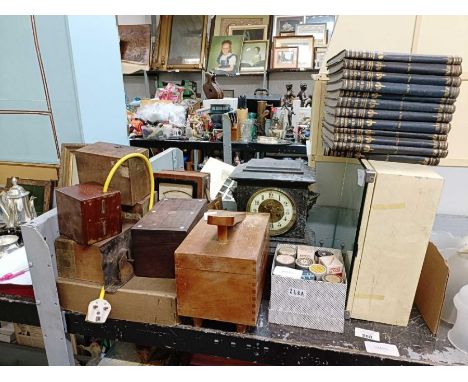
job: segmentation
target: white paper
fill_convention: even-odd
[[[358,185],[362,187],[364,186],[365,182],[365,170],[363,169],[359,169],[357,170],[358,176]]]
[[[379,332],[368,330],[356,327],[355,330],[355,336],[379,342],[380,340],[380,336]]]
[[[382,354],[383,355],[394,356],[399,357],[400,355],[398,349],[395,345],[376,342],[366,341],[365,342],[366,351],[370,353]]]
[[[297,279],[301,279],[303,271],[301,270],[280,266],[275,266],[274,271],[273,269],[273,274],[279,276],[292,278]]]
[[[231,174],[234,171],[235,167],[214,158],[210,157],[204,166],[201,170],[201,172],[208,173],[210,174],[210,200],[214,200],[221,189],[223,185],[226,180]]]
[[[1,277],[9,273],[15,273],[20,271],[28,267],[28,262],[26,254],[25,247],[24,246],[5,254],[1,259],[0,257],[0,277]],[[29,270],[27,272],[12,279],[4,281],[0,281],[0,284],[32,285],[32,283]]]

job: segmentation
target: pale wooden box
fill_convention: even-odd
[[[352,318],[361,319],[403,326],[407,325],[437,209],[443,185],[443,178],[428,166],[413,164],[362,160],[363,165],[369,170],[375,172],[374,182],[367,183],[363,204],[361,221],[359,229],[356,256],[354,260],[347,303],[347,308]]]

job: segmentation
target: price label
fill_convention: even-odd
[[[355,330],[355,336],[374,341],[380,341],[380,336],[379,332],[368,330],[356,327]]]
[[[291,288],[289,288],[288,293],[291,297],[300,298],[305,299],[306,297],[306,291],[301,289]]]
[[[383,355],[394,356],[399,357],[400,355],[398,349],[395,345],[391,344],[386,344],[377,342],[365,341],[365,343],[366,351],[370,353],[382,354]]]

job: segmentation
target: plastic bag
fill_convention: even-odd
[[[162,122],[166,123],[167,122],[172,124],[178,127],[184,127],[186,123],[186,109],[184,106],[171,103],[153,103],[155,104],[147,105],[143,106],[138,109],[135,116],[146,121],[148,121],[154,124]]]

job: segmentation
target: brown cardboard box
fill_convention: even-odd
[[[433,334],[437,334],[439,326],[441,313],[444,301],[446,288],[449,275],[449,268],[446,261],[432,242],[429,242],[422,269],[415,297],[415,303],[427,325]]]
[[[176,288],[174,279],[163,279],[134,277],[115,293],[105,295],[105,299],[111,304],[111,312],[109,316],[110,319],[118,319],[139,322],[172,326],[178,323],[178,318],[176,310]],[[86,314],[89,302],[98,298],[101,286],[96,283],[58,278],[57,285],[60,303],[63,309]]]

